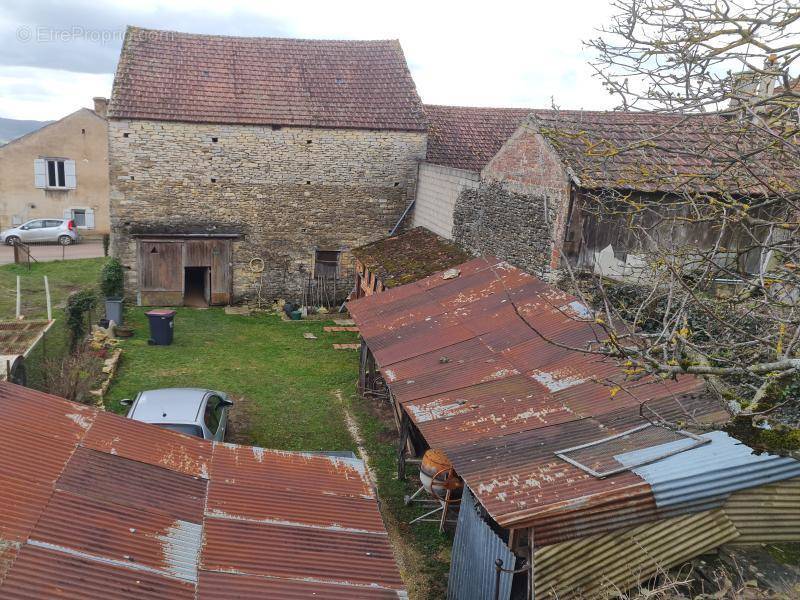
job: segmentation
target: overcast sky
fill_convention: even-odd
[[[591,74],[582,44],[608,19],[609,9],[606,0],[535,0],[464,2],[433,0],[373,0],[366,2],[343,0],[305,1],[173,0],[165,3],[152,0],[108,0],[104,2],[75,0],[0,0],[0,117],[43,120],[60,118],[82,106],[92,106],[92,96],[109,96],[125,25],[199,33],[332,39],[400,39],[421,98],[427,103],[490,106],[549,107],[553,101],[562,108],[604,109],[613,107],[613,100]]]

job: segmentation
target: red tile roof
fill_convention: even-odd
[[[761,182],[768,182],[775,189],[784,191],[788,182],[796,193],[800,185],[798,174],[787,167],[788,161],[772,148],[776,144],[754,128],[718,116],[608,111],[536,111],[532,124],[548,139],[565,163],[579,179],[581,187],[592,189],[608,188],[636,190],[646,192],[693,192],[772,193]],[[746,152],[760,147],[748,160],[746,166],[740,165],[740,157]]]
[[[428,131],[428,146],[427,161],[435,164],[473,171],[480,171],[498,151],[530,113],[533,109],[515,108],[491,108],[433,105],[425,105],[424,110],[429,122]]]
[[[425,124],[420,101],[398,40],[358,41],[231,37],[128,28],[115,78],[109,110],[109,117],[200,122],[425,131]]]
[[[0,438],[0,585],[0,599],[57,598],[87,600],[184,598],[188,599],[285,597],[378,598],[406,597],[372,489],[360,460],[213,443],[134,421],[5,382],[0,382],[0,412],[8,429]]]

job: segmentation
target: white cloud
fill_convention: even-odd
[[[581,41],[594,35],[594,30],[608,20],[608,3],[596,0],[565,0],[561,2],[514,2],[503,0],[482,3],[407,0],[402,2],[322,1],[264,1],[257,3],[234,0],[224,4],[209,0],[174,1],[164,4],[154,1],[125,0],[99,7],[94,3],[72,1],[71,22],[62,25],[117,29],[122,21],[144,26],[207,33],[254,35],[283,35],[318,38],[400,39],[423,102],[432,103],[498,106],[549,107],[551,96],[561,108],[609,109],[614,102],[591,75]],[[18,118],[52,119],[91,103],[91,96],[110,93],[111,67],[102,67],[108,74],[67,73],[57,70],[3,66],[0,62],[0,115]],[[19,26],[55,25],[46,17],[55,0],[20,1],[16,11],[0,9],[0,30],[12,34]],[[7,54],[16,66],[30,54],[32,65],[41,67],[48,49],[15,46]],[[107,65],[109,46],[96,47],[98,60]],[[66,13],[63,1],[58,3],[61,16]]]
[[[113,78],[113,74],[98,74],[74,73],[58,70],[24,67],[0,67],[0,116],[21,119],[49,120],[61,118],[80,108],[93,106],[92,96],[109,96]]]

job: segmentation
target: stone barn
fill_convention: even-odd
[[[129,28],[125,37],[109,107],[109,150],[113,251],[128,269],[128,290],[143,305],[222,304],[252,297],[298,299],[311,287],[324,284],[331,296],[343,296],[353,288],[354,274],[350,249],[386,236],[414,198],[418,164],[426,155],[426,123],[418,95],[398,41],[331,41],[211,36]]]

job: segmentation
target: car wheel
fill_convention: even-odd
[[[6,244],[10,246],[16,245],[16,244],[20,242],[20,238],[17,236],[8,236],[6,239]]]
[[[67,235],[63,235],[58,238],[59,245],[60,243],[63,247],[64,246],[72,245],[73,241],[71,237]]]

